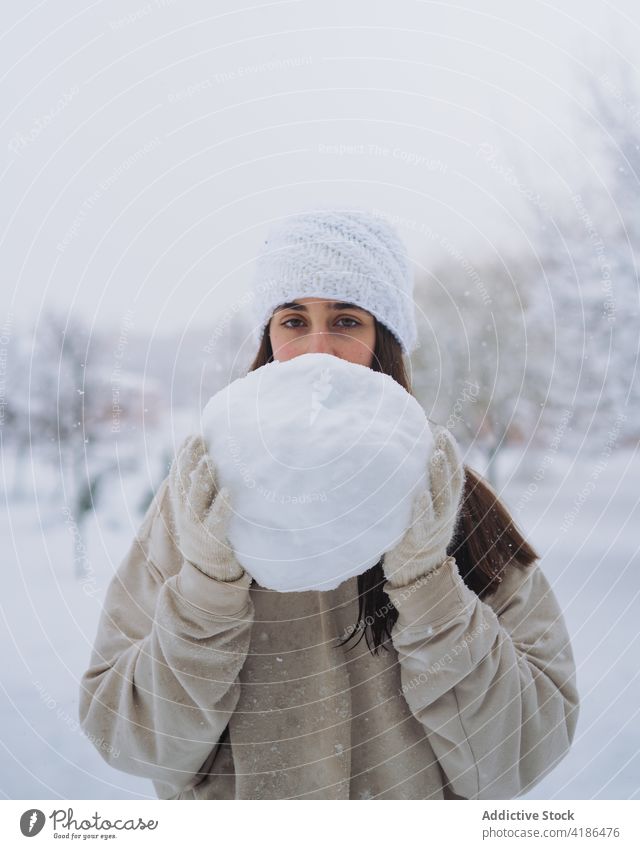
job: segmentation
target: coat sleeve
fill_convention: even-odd
[[[89,664],[81,679],[79,713],[82,729],[108,763],[119,770],[152,779],[159,798],[171,798],[196,785],[203,777],[200,771],[210,768],[218,743],[237,704],[240,692],[238,677],[248,651],[254,611],[249,591],[251,576],[246,572],[234,582],[221,582],[207,576],[181,558],[174,536],[175,529],[166,478],[152,503],[129,550],[108,587]]]
[[[546,578],[538,565],[511,568],[497,591],[485,603],[463,583],[454,558],[449,556],[437,570],[407,586],[394,588],[385,582],[385,590],[399,613],[391,635],[400,660],[402,693],[415,717],[423,725],[446,778],[448,791],[468,799],[512,799],[528,791],[568,753],[574,734],[579,710],[574,658],[562,613]]]

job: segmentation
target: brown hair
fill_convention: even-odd
[[[494,591],[508,568],[529,566],[540,557],[522,535],[504,504],[486,481],[475,471],[465,464],[465,482],[459,517],[455,535],[447,549],[447,554],[455,557],[459,571],[466,585],[481,598]],[[381,560],[358,577],[358,620],[351,632],[339,645],[346,643],[360,630],[373,654],[381,647],[388,649],[384,642],[389,638],[398,614],[383,587],[386,580]],[[376,339],[372,369],[390,375],[409,393],[413,395],[403,358],[401,346],[392,333],[374,317],[376,329]],[[249,372],[274,360],[268,324]]]

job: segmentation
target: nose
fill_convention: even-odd
[[[334,346],[335,335],[327,331],[317,330],[310,331],[307,337],[307,353],[332,353]]]

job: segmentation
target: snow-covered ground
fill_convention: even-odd
[[[141,517],[138,508],[145,481],[131,478],[114,483],[98,513],[87,522],[85,546],[90,578],[80,582],[73,576],[73,526],[65,518],[62,503],[30,497],[5,501],[0,520],[0,531],[5,553],[2,597],[2,639],[0,791],[6,798],[155,798],[151,783],[109,768],[79,730],[77,715],[78,683],[89,657],[104,592],[111,575],[128,548]],[[640,585],[638,546],[635,530],[640,524],[637,485],[640,474],[640,457],[627,450],[615,453],[597,470],[598,458],[573,459],[558,456],[538,477],[536,493],[529,498],[524,497],[539,467],[534,453],[524,466],[515,454],[505,457],[500,468],[507,485],[502,492],[519,523],[542,556],[542,564],[564,608],[577,659],[582,703],[580,721],[572,753],[528,797],[533,798],[639,798],[640,766],[637,727],[640,708],[638,596]]]

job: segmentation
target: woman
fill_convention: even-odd
[[[452,434],[437,426],[427,488],[416,498],[412,521],[403,539],[372,568],[329,592],[278,593],[259,586],[237,561],[224,536],[232,505],[228,493],[215,487],[215,471],[200,436],[186,438],[108,592],[90,664],[82,679],[80,709],[81,724],[105,759],[117,768],[152,779],[160,798],[263,799],[373,799],[512,798],[529,790],[567,753],[573,738],[578,710],[574,662],[562,614],[536,557],[492,489],[462,461]],[[273,229],[259,263],[251,295],[260,347],[251,369],[318,350],[385,372],[411,391],[403,360],[416,343],[411,270],[401,242],[389,227],[361,211],[321,210],[291,217]]]

